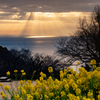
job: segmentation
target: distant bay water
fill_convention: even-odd
[[[61,38],[59,37],[51,37],[47,38],[49,37],[45,38],[21,38],[15,37],[17,38],[13,37],[0,37],[0,45],[7,48],[8,50],[12,49],[16,49],[19,50],[23,48],[28,49],[30,49],[31,50],[33,55],[36,53],[50,55],[54,55],[54,54],[57,49],[55,46],[57,43],[57,41]],[[72,68],[75,70],[76,70],[76,66],[75,65],[73,66],[69,66]],[[70,37],[63,37],[66,38],[70,39]],[[78,69],[80,66],[82,65],[78,66]],[[74,63],[77,64],[77,63],[78,62]]]
[[[20,50],[21,48],[30,49],[32,52],[32,54],[38,53],[42,54],[40,53],[44,54],[53,55],[55,52],[57,48],[55,46],[57,42],[60,37],[53,37],[39,38],[27,38],[13,37],[0,37],[0,45],[4,47],[7,47],[8,50],[12,49],[16,49]]]

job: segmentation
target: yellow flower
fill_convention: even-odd
[[[60,97],[58,96],[54,99],[59,100],[60,100]]]
[[[92,97],[93,96],[93,92],[91,92],[89,91],[87,95],[88,97]]]
[[[54,93],[49,93],[49,96],[52,97],[54,96]]]
[[[72,69],[70,69],[70,71],[73,75],[74,70]]]
[[[26,94],[26,90],[24,89],[22,89],[22,95],[25,95]]]
[[[98,96],[98,100],[100,100],[100,93]]]
[[[10,71],[6,72],[7,76],[11,75],[10,74]]]
[[[53,68],[52,67],[48,67],[48,69],[49,73],[53,72]]]
[[[71,77],[71,75],[69,74],[67,74],[67,78],[70,79]]]
[[[24,76],[27,74],[24,72],[21,74]]]
[[[18,94],[18,91],[15,90],[15,94]]]
[[[77,95],[76,100],[80,100],[80,97],[78,96]]]
[[[76,75],[77,74],[76,71],[73,71],[73,74]]]
[[[19,97],[19,95],[17,94],[15,95],[14,96],[15,100],[17,100]]]
[[[40,78],[39,76],[39,80],[42,81],[43,79],[42,75]]]
[[[0,86],[3,86],[2,82],[1,84],[0,82]]]
[[[0,93],[2,95],[5,93],[3,91],[1,92]]]
[[[61,80],[64,76],[64,73],[63,73],[61,74],[60,75]]]
[[[64,75],[68,74],[67,73],[67,70],[65,68],[64,70]]]
[[[64,91],[63,91],[60,93],[61,95],[62,98],[65,94],[66,95]]]
[[[59,85],[57,84],[59,84],[59,80],[57,79],[55,79],[55,84]]]
[[[94,70],[100,71],[100,67],[96,67],[96,69]]]
[[[21,98],[17,99],[19,100],[23,100],[22,96]]]
[[[24,70],[21,70],[21,73],[24,73]]]
[[[76,95],[80,95],[81,93],[81,91],[78,87],[76,90]]]
[[[42,72],[40,72],[40,74],[42,77],[44,73]]]
[[[8,96],[6,94],[2,94],[2,98],[6,98]]]
[[[94,70],[96,67],[96,65],[91,66],[93,67]]]
[[[92,86],[96,89],[99,87],[97,86],[99,85],[95,84]]]
[[[74,91],[77,87],[78,87],[76,83],[72,83],[72,87]]]
[[[47,99],[50,98],[46,95],[43,96]]]
[[[43,77],[46,77],[46,74],[43,74]]]
[[[83,80],[79,79],[75,82],[79,85],[83,82],[81,81]]]
[[[65,77],[62,81],[64,85],[67,84],[67,79]]]
[[[27,80],[27,83],[31,83],[31,80]]]
[[[81,62],[77,62],[77,65],[81,64],[79,63]]]
[[[27,100],[33,100],[33,96],[29,95],[28,94]]]
[[[14,70],[15,73],[19,71],[18,70]]]
[[[70,67],[67,67],[68,72],[70,69]]]
[[[35,95],[38,100],[40,96],[39,92],[35,92],[34,95]],[[31,100],[31,99],[30,98],[30,100]],[[32,98],[32,100],[33,100],[33,99]]]
[[[4,88],[5,90],[9,90],[11,88],[7,85],[5,85]]]
[[[83,88],[84,91],[88,90],[88,88],[89,87],[85,86]]]
[[[96,60],[94,59],[90,61],[91,66],[92,65],[96,65]]]
[[[25,82],[25,80],[23,81],[24,80],[20,80],[20,85],[24,84]]]
[[[67,72],[67,69],[64,69],[64,72]]]
[[[79,74],[76,73],[75,76],[77,79],[79,76]]]
[[[62,73],[63,75],[63,71],[62,70],[59,71],[61,75]]]
[[[87,100],[86,96],[85,98],[84,96],[82,100]]]
[[[59,85],[55,85],[53,86],[56,91],[59,87]]]
[[[68,88],[69,90],[69,85],[67,84],[64,86],[67,92]]]

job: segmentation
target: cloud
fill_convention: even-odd
[[[95,5],[100,4],[100,1],[98,0],[0,0],[0,11],[4,12],[5,13],[7,14],[1,14],[0,12],[0,19],[3,19],[1,18],[5,19],[9,18],[10,19],[23,19],[23,18],[27,12],[68,12],[72,11],[79,12],[91,12],[93,9]],[[11,16],[15,16],[14,15],[18,17],[13,17]],[[17,16],[16,14],[17,12]],[[6,13],[7,12],[9,13]]]
[[[33,35],[45,35],[46,32],[48,36],[49,35],[54,32],[56,36],[62,34],[62,35],[66,35],[66,31],[67,32],[69,36],[69,33],[73,33],[76,29],[76,26],[78,22],[79,17],[86,16],[86,15],[88,16],[93,9],[97,4],[100,4],[99,2],[100,2],[99,0],[0,0],[0,34],[2,35],[6,34],[6,36],[9,32],[9,35],[15,34],[20,36],[21,35],[28,35],[26,34]],[[58,24],[59,22],[59,26]]]

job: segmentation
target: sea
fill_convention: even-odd
[[[8,50],[13,49],[17,49],[18,50],[22,49],[22,48],[31,50],[32,54],[39,53],[39,54],[52,55],[56,52],[57,48],[57,46],[56,48],[58,40],[62,37],[52,37],[38,38],[29,38],[15,37],[0,37],[0,45],[7,48]]]
[[[14,49],[20,50],[24,48],[24,49],[28,49],[31,50],[32,55],[36,54],[37,53],[46,55],[50,55],[52,56],[56,55],[57,48],[56,45],[57,47],[57,42],[62,38],[67,38],[68,40],[72,37],[52,37],[38,38],[29,38],[15,37],[0,37],[0,46],[5,47],[9,50]],[[75,64],[77,64],[77,62],[75,62],[74,65],[70,66],[72,69],[76,70],[76,68]],[[78,67],[80,67],[79,65]]]

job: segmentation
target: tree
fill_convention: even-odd
[[[71,64],[75,61],[77,60],[81,60],[83,62],[88,63],[91,61],[89,60],[95,59],[97,62],[98,64],[100,61],[100,6],[96,6],[94,10],[91,15],[90,19],[88,21],[84,16],[84,18],[79,20],[79,26],[77,30],[73,36],[72,36],[70,40],[67,39],[69,38],[60,38],[58,42],[57,43],[56,48],[57,46],[57,53],[61,55],[59,56],[67,57],[71,57],[68,59],[68,63]]]
[[[39,78],[40,74],[41,71],[45,73],[48,77],[50,74],[49,72],[48,74],[48,67],[52,66],[53,68],[54,74],[57,78],[59,75],[59,70],[65,66],[67,65],[63,62],[61,62],[61,59],[58,59],[57,56],[53,55],[53,56],[41,54],[35,53],[37,54],[32,55],[31,51],[28,49],[23,49],[23,48],[20,50],[14,49],[8,50],[7,48],[0,46],[0,76],[5,76],[7,71],[10,71],[11,75],[9,76],[14,79],[15,79],[14,71],[15,69],[18,70],[17,77],[17,79],[20,79],[21,77],[21,73],[19,72],[23,69],[26,73],[26,78],[29,79],[30,79],[33,74],[33,71],[36,70],[35,77],[33,78]]]

